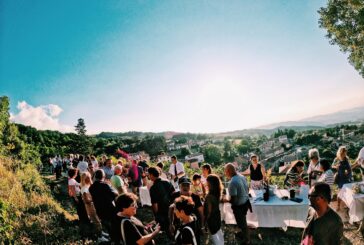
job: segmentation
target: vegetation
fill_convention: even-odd
[[[0,243],[19,243],[23,244],[38,243],[66,243],[79,240],[78,232],[76,227],[72,226],[75,217],[62,208],[53,198],[47,185],[44,181],[37,169],[41,162],[40,155],[36,146],[27,143],[19,132],[17,125],[13,124],[9,121],[9,101],[7,97],[0,97],[0,195]]]
[[[319,21],[319,27],[327,29],[327,37],[330,41],[330,44],[339,46],[342,52],[349,54],[348,59],[351,65],[364,77],[364,6],[364,2],[361,0],[329,0],[327,6],[322,8],[318,11],[321,17]]]

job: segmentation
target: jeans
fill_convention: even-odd
[[[232,209],[237,223],[237,225],[241,230],[243,237],[242,236],[243,242],[249,242],[249,232],[247,224],[246,216],[248,208],[246,204],[248,203],[241,205],[238,206],[232,205]]]

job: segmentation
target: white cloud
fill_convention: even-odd
[[[47,130],[45,129],[53,130],[57,130],[63,132],[69,132],[73,130],[73,127],[68,125],[62,124],[59,121],[59,116],[63,110],[62,108],[54,104],[42,105],[35,107],[31,105],[24,101],[18,102],[17,108],[20,111],[16,114],[11,114],[10,119],[14,122],[34,127],[41,130]]]

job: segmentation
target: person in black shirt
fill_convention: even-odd
[[[198,224],[199,229],[198,232],[200,232],[200,229],[203,228],[205,222],[204,215],[204,209],[200,196],[191,192],[191,182],[187,177],[183,177],[179,179],[179,185],[180,191],[177,191],[172,194],[172,202],[174,202],[178,197],[182,196],[191,197],[194,203],[193,214],[196,216]],[[171,204],[169,213],[170,225],[169,231],[174,234],[175,229],[178,228],[178,220],[176,221],[175,222],[174,215],[174,210],[175,208],[173,204],[172,206]]]
[[[148,170],[150,180],[154,182],[150,189],[150,194],[153,212],[155,216],[155,220],[161,225],[161,230],[168,232],[169,224],[168,213],[169,207],[172,201],[171,196],[174,191],[174,188],[171,183],[166,180],[161,179],[159,176],[159,170],[155,167],[150,167]]]
[[[337,245],[342,244],[343,234],[343,223],[339,215],[334,211],[330,208],[329,204],[331,200],[331,192],[330,187],[328,184],[321,182],[317,182],[313,184],[308,196],[314,211],[309,214],[307,225],[303,232],[302,239],[302,244],[314,244],[333,245]]]
[[[101,221],[103,225],[109,233],[111,230],[111,224],[112,220],[116,214],[114,203],[115,198],[117,197],[118,193],[111,188],[108,184],[104,183],[105,175],[104,170],[100,169],[95,172],[95,182],[90,186],[89,191],[92,197],[97,214]]]
[[[200,244],[200,237],[198,231],[198,225],[197,218],[192,214],[194,207],[194,203],[191,197],[182,196],[177,198],[175,202],[175,213],[176,217],[180,220],[182,224],[176,233],[175,238],[177,245],[188,244],[196,245]]]
[[[258,156],[256,155],[252,155],[250,159],[251,160],[251,164],[249,165],[248,169],[243,172],[242,174],[245,175],[250,175],[251,182],[250,184],[250,188],[256,190],[263,189],[263,181],[265,180],[266,176],[265,169],[263,165],[258,162]]]
[[[160,230],[160,226],[157,224],[152,230],[149,234],[146,228],[141,221],[134,217],[136,213],[137,205],[136,201],[138,197],[131,193],[125,193],[116,198],[116,205],[117,215],[114,222],[112,227],[114,235],[114,244],[132,245],[141,244],[151,245],[154,244],[153,238],[158,234]]]

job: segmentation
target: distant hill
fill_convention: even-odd
[[[297,121],[289,121],[270,124],[261,126],[256,128],[239,130],[218,133],[212,134],[200,134],[203,135],[219,138],[229,137],[250,136],[265,135],[269,136],[279,129],[292,129],[296,131],[302,131],[318,129],[326,127],[332,127],[338,124],[346,124],[356,122],[364,122],[364,105],[363,107],[359,107],[328,114],[315,116],[307,118],[302,119]],[[148,135],[163,136],[167,139],[169,139],[177,135],[184,134],[186,133],[170,131],[154,133],[150,132],[140,132],[132,131],[130,132],[115,133],[113,132],[103,132],[95,136],[101,138],[128,137],[144,137]]]
[[[295,126],[298,127],[326,127],[331,125],[354,122],[359,122],[364,121],[364,107],[359,107],[350,109],[337,112],[328,114],[315,116],[307,118],[302,119],[298,121],[293,121],[281,122],[272,124],[264,125],[257,128],[259,129],[272,129],[280,127],[287,127],[291,128]]]

